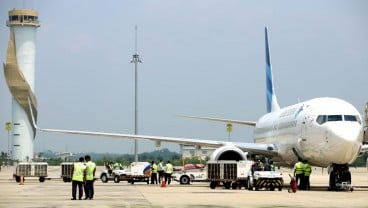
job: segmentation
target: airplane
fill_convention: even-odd
[[[368,150],[368,140],[362,138],[364,133],[361,115],[353,105],[343,100],[336,98],[324,97],[316,98],[285,107],[281,108],[278,103],[274,88],[273,75],[272,71],[268,35],[268,28],[265,27],[266,90],[267,109],[267,113],[260,118],[257,122],[204,117],[188,116],[188,117],[245,125],[254,127],[254,143],[209,140],[142,135],[71,130],[49,129],[38,127],[34,119],[32,121],[34,126],[38,131],[96,136],[102,136],[116,138],[134,139],[154,141],[156,146],[160,146],[161,142],[169,142],[173,143],[195,145],[198,150],[203,146],[217,148],[211,155],[211,160],[246,160],[247,153],[261,155],[280,163],[291,166],[299,160],[307,160],[313,166],[325,167],[329,166],[331,171],[329,181],[329,188],[334,189],[337,178],[344,174],[348,173],[348,180],[352,181],[348,166],[355,160],[359,154]]]

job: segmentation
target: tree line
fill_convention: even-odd
[[[179,153],[169,151],[166,147],[164,149],[141,153],[138,155],[139,161],[145,162],[144,161],[148,162],[155,161],[156,163],[162,160],[165,162],[170,161],[173,165],[178,166],[185,164],[205,164],[208,160],[208,156],[204,161],[196,157],[183,159]],[[84,157],[86,154],[90,155],[95,163],[99,166],[103,166],[104,163],[117,162],[121,163],[123,166],[127,166],[134,161],[134,154],[122,154],[100,153],[95,153],[91,152],[89,153],[79,153],[70,161],[75,161],[80,157]],[[40,159],[35,162],[47,162],[51,166],[59,165],[63,162],[67,161],[57,157],[55,153],[51,151],[39,152],[39,157]],[[366,166],[366,162],[368,157],[368,152],[363,153],[350,165],[356,167],[362,167]],[[7,158],[7,153],[1,151],[0,160],[0,165],[8,163],[7,164],[11,165],[12,161]]]

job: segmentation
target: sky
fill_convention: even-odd
[[[266,100],[264,40],[264,27],[268,26],[275,89],[280,105],[285,106],[317,97],[336,97],[351,102],[362,114],[368,97],[365,91],[368,74],[368,1],[358,0],[295,1],[247,0],[137,0],[118,1],[76,0],[55,1],[45,0],[2,0],[0,4],[0,61],[5,62],[10,29],[5,25],[9,8],[38,10],[41,27],[37,30],[35,87],[38,104],[38,126],[46,128],[124,133],[134,133],[134,64],[130,63],[135,52],[135,26],[137,25],[137,51],[142,62],[138,67],[138,134],[149,135],[249,142],[253,141],[253,128],[235,125],[229,137],[225,123],[179,118],[179,114],[216,117],[250,121],[257,121],[266,111]],[[134,142],[131,140],[37,132],[34,148],[36,152],[50,150],[55,151],[114,153],[134,153]],[[7,151],[8,133],[5,129],[5,123],[11,120],[11,96],[2,72],[0,76],[0,124],[4,126],[0,131],[0,151]],[[166,143],[156,148],[153,142],[139,141],[139,153],[167,148],[173,151],[179,151],[179,145]]]

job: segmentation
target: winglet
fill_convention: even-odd
[[[273,79],[271,62],[269,45],[268,36],[268,29],[269,28],[265,27],[265,47],[266,75],[267,93],[266,92],[267,104],[267,112],[270,112],[275,111],[280,109],[279,104],[278,104],[274,89]]]
[[[32,107],[31,102],[29,97],[27,97],[30,110],[32,119],[32,123],[35,129],[40,130],[40,129],[37,125],[35,121],[35,120]]]

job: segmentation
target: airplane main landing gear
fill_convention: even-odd
[[[333,164],[329,167],[331,168],[330,171],[329,185],[328,190],[332,190],[336,191],[341,190],[348,190],[353,191],[353,188],[351,184],[351,173],[350,173],[348,164],[342,164],[344,165],[338,164]]]

